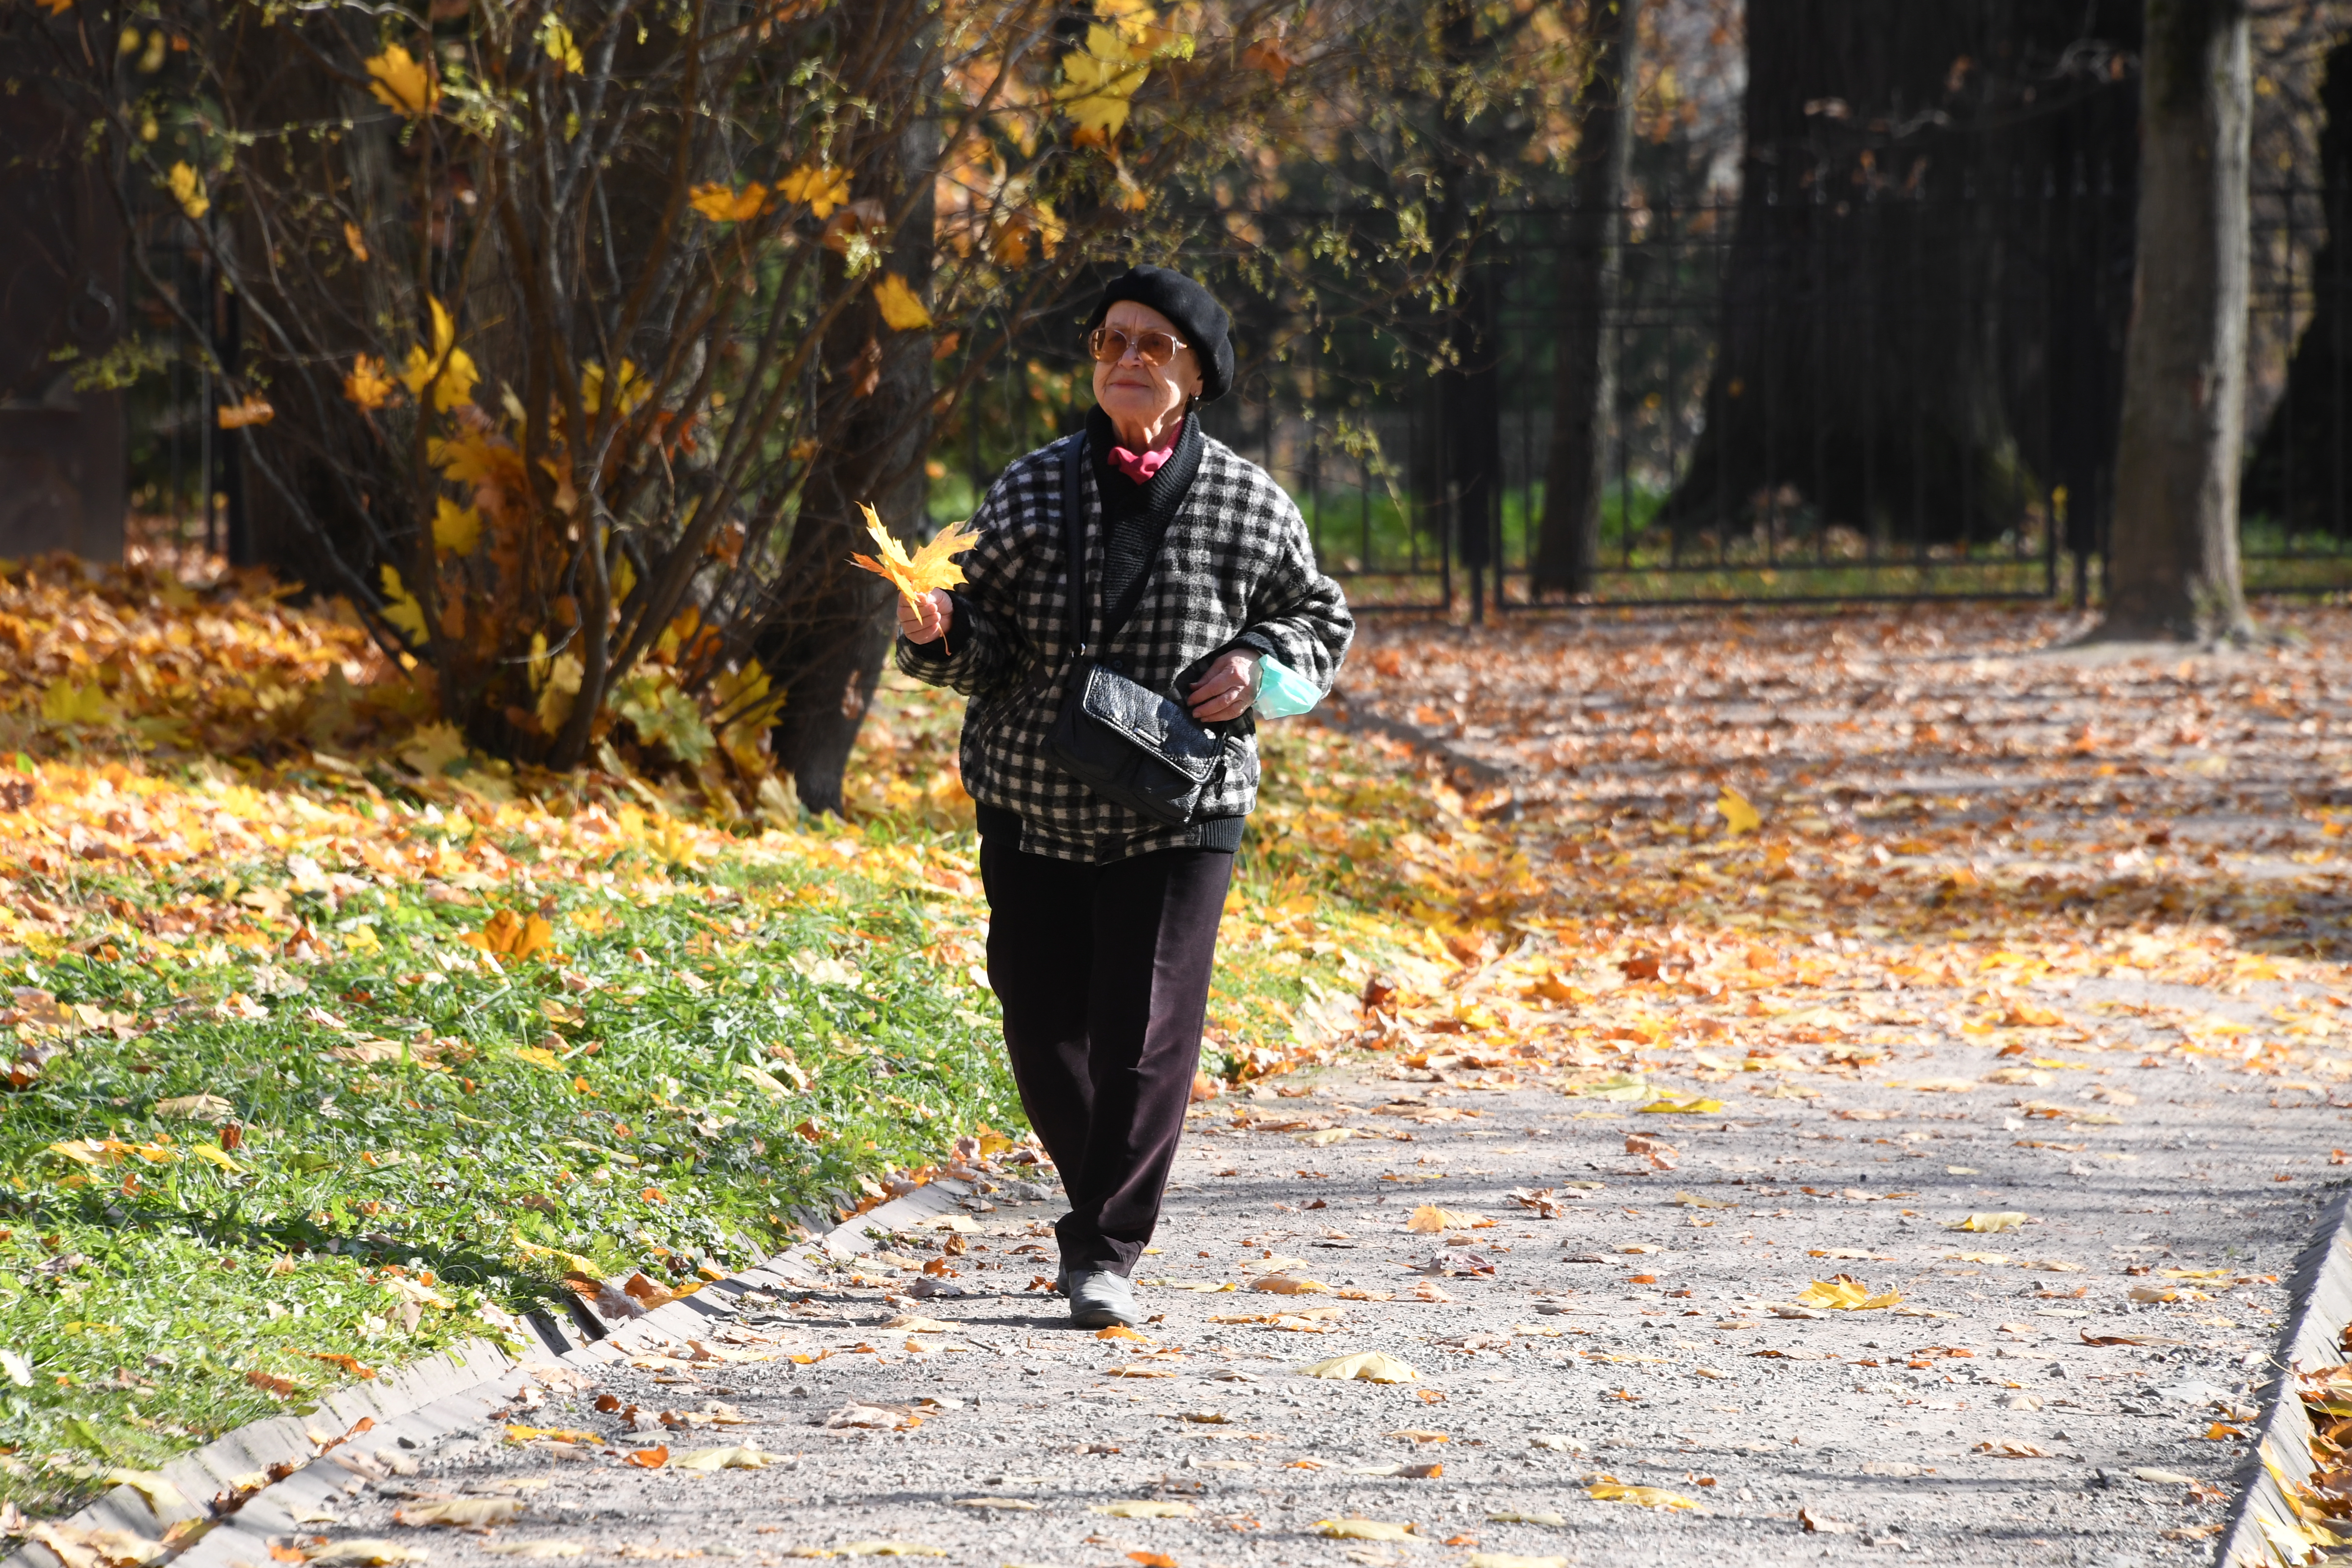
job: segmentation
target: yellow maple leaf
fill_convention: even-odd
[[[381,613],[385,623],[403,632],[411,643],[422,643],[426,637],[424,612],[420,604],[406,588],[397,569],[387,563],[382,566],[380,576],[384,604]]]
[[[425,63],[412,57],[405,48],[395,45],[363,61],[370,79],[370,92],[378,101],[402,114],[411,116],[425,114],[436,105],[441,95],[437,85],[433,81]]]
[[[174,198],[190,219],[201,219],[209,209],[209,201],[202,178],[191,165],[184,161],[173,164],[167,174],[167,184]]]
[[[456,347],[454,321],[438,299],[428,297],[432,326],[432,346],[412,345],[400,378],[412,394],[422,398],[429,386],[435,410],[444,412],[470,401],[474,388],[480,379],[478,369],[465,350]]]
[[[1064,87],[1056,96],[1065,113],[1079,127],[1083,140],[1107,142],[1122,129],[1129,113],[1131,97],[1149,75],[1148,60],[1138,57],[1127,38],[1116,28],[1097,25],[1088,28],[1086,48],[1063,57]]]
[[[776,188],[787,200],[806,205],[814,216],[823,219],[849,200],[849,181],[845,173],[823,166],[801,165],[784,175]]]
[[[385,407],[398,384],[386,374],[382,358],[362,353],[356,356],[352,371],[343,379],[343,391],[347,400],[362,409],[371,411]]]
[[[756,217],[768,209],[772,196],[769,188],[759,182],[749,182],[740,194],[724,184],[708,183],[693,187],[689,196],[689,205],[698,213],[714,222],[741,222]]]
[[[358,223],[347,221],[343,226],[343,233],[348,248],[354,258],[362,262],[369,261],[371,254]]]
[[[470,507],[461,509],[447,497],[437,498],[433,531],[436,548],[461,557],[472,555],[479,545],[482,519],[478,510]]]
[[[909,557],[897,540],[890,535],[871,506],[859,503],[869,531],[881,551],[881,559],[853,553],[852,563],[891,580],[909,604],[919,604],[932,589],[951,587],[965,582],[964,573],[950,557],[970,549],[980,539],[977,533],[951,524]]]
[[[873,287],[873,296],[886,324],[894,331],[912,331],[927,329],[932,325],[932,317],[905,279],[896,273],[887,273]]]
[[[1717,809],[1725,821],[1727,833],[1736,836],[1756,831],[1761,825],[1760,816],[1751,803],[1731,787],[1725,785],[1721,789]]]

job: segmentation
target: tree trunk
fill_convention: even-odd
[[[1720,332],[1699,441],[1659,521],[1684,531],[1843,528],[1904,547],[1997,540],[2023,522],[2069,443],[2063,391],[2078,369],[2053,362],[2053,321],[2069,268],[2084,264],[2073,227],[2099,221],[2112,186],[2102,165],[2132,162],[2130,118],[2109,111],[2129,91],[2127,62],[2137,45],[2137,3],[2110,0],[2057,6],[2011,0],[1889,8],[1868,0],[1751,0],[1744,180],[1723,284]],[[2065,352],[2093,354],[2116,333],[2093,331]]]
[[[2147,0],[2137,268],[2116,463],[2117,491],[2104,639],[2242,637],[2252,631],[2241,584],[2237,531],[2245,380],[2251,89],[2249,20],[2245,0]]]
[[[2284,392],[2259,440],[2242,489],[2242,514],[2276,520],[2290,535],[2316,532],[2341,540],[2352,534],[2352,41],[2336,45],[2326,58],[2320,104],[2326,120],[2319,141],[2327,237],[2309,266],[2315,307],[2290,363]]]
[[[888,330],[869,294],[836,318],[823,352],[831,383],[824,395],[836,405],[821,426],[830,434],[803,494],[781,579],[789,595],[758,648],[762,667],[789,695],[770,736],[777,765],[793,775],[803,805],[821,813],[841,813],[845,766],[895,637],[894,592],[886,581],[849,563],[852,552],[873,551],[858,504],[869,504],[901,539],[920,530],[927,484],[923,463],[931,431],[932,364],[928,333]],[[910,184],[927,194],[938,157],[936,129],[920,121],[898,136],[888,155],[874,160],[869,188],[853,192],[895,212]],[[930,273],[933,209],[927,195],[889,242],[888,267],[921,290]]]
[[[1599,34],[1592,70],[1580,98],[1573,205],[1561,267],[1559,308],[1563,323],[1557,345],[1552,433],[1547,463],[1544,508],[1532,574],[1531,595],[1590,594],[1598,563],[1607,462],[1606,432],[1616,393],[1615,358],[1605,331],[1605,316],[1618,291],[1622,258],[1621,230],[1632,140],[1633,83],[1636,80],[1641,0],[1617,0],[1616,24]]]
[[[1448,109],[1441,145],[1447,178],[1439,233],[1458,238],[1466,247],[1454,306],[1445,323],[1447,363],[1432,379],[1433,455],[1429,488],[1456,559],[1467,571],[1471,618],[1483,619],[1488,569],[1493,568],[1502,488],[1500,353],[1495,307],[1498,287],[1493,264],[1480,256],[1486,205],[1491,195],[1480,171],[1482,128]],[[1476,35],[1476,16],[1470,5],[1450,0],[1440,36],[1448,63],[1457,69],[1473,64],[1486,47]]]

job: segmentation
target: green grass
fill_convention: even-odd
[[[30,1509],[63,1508],[84,1489],[86,1461],[144,1466],[241,1422],[293,1406],[351,1373],[320,1354],[381,1366],[499,1326],[505,1314],[557,1300],[566,1252],[584,1256],[604,1277],[635,1268],[672,1285],[766,1256],[802,1211],[887,1166],[919,1164],[980,1123],[1019,1125],[987,994],[921,950],[971,913],[917,881],[857,875],[825,857],[743,853],[691,872],[626,856],[616,888],[528,886],[533,845],[520,836],[501,847],[521,864],[520,886],[489,891],[489,905],[546,906],[567,961],[500,964],[455,939],[483,925],[488,906],[426,901],[409,891],[290,892],[275,914],[222,902],[227,878],[283,892],[283,872],[260,862],[192,884],[116,878],[44,890],[110,913],[85,922],[79,952],[9,964],[6,981],[125,1021],[130,1038],[85,1032],[26,1089],[0,1100],[0,1343],[31,1363],[31,1385],[0,1384],[1,1493]],[[242,1133],[235,1151],[209,1163],[194,1152],[227,1140],[166,1103],[205,1094]],[[924,850],[878,824],[844,841],[916,860]],[[178,945],[147,936],[139,924],[193,925],[203,933]],[[326,932],[336,957],[299,963],[305,930]],[[85,1162],[57,1147],[113,1139]]]
[[[134,858],[27,859],[11,896],[49,922],[19,921],[0,962],[22,1047],[62,1050],[0,1102],[0,1348],[21,1359],[29,1383],[0,1375],[0,1496],[38,1515],[79,1507],[114,1467],[149,1468],[252,1418],[308,1409],[325,1389],[470,1336],[510,1333],[517,1312],[562,1301],[567,1268],[679,1285],[772,1255],[802,1221],[821,1227],[887,1173],[939,1160],[959,1134],[1025,1126],[1003,1058],[993,998],[969,973],[981,953],[973,837],[922,784],[951,743],[961,703],[892,689],[861,765],[871,806],[859,823],[740,841],[606,800],[606,834],[578,828],[580,801],[499,806],[438,780],[428,801],[380,770],[367,780],[299,773],[223,789],[207,766],[181,774],[50,763],[38,781],[58,820],[122,805],[182,831],[225,802],[245,816],[247,850],[142,872]],[[1381,834],[1364,827],[1403,786],[1320,732],[1276,726],[1265,801],[1228,904],[1206,1065],[1233,1078],[1329,1056],[1308,1010],[1356,989],[1411,891],[1383,879]],[[555,953],[500,962],[462,941],[500,912],[545,915]]]

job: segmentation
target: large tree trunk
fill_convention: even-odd
[[[777,764],[793,775],[801,802],[813,811],[841,812],[845,765],[894,639],[893,589],[880,578],[849,563],[852,552],[873,551],[858,506],[869,503],[901,538],[919,531],[927,484],[923,463],[931,431],[932,364],[928,333],[888,330],[868,294],[837,318],[824,346],[833,408],[821,426],[830,434],[804,490],[781,580],[789,595],[758,648],[762,666],[789,695],[770,736]],[[937,132],[919,121],[872,163],[855,196],[874,198],[894,213],[913,191],[929,193],[937,159]],[[932,205],[926,194],[889,241],[887,265],[920,289],[929,275],[934,236]]]
[[[2284,393],[2263,431],[2244,478],[2241,503],[2243,514],[2278,519],[2291,533],[2321,533],[2342,539],[2352,534],[2352,41],[2336,45],[2326,58],[2320,103],[2325,119],[2320,139],[2323,192],[2327,204],[2326,242],[2312,258],[2309,274],[2315,306],[2289,365]]]
[[[1499,288],[1493,263],[1480,255],[1488,190],[1480,170],[1482,126],[1449,108],[1440,144],[1447,175],[1438,232],[1466,244],[1458,294],[1445,325],[1447,350],[1444,366],[1432,378],[1433,461],[1429,470],[1430,499],[1439,504],[1454,557],[1469,573],[1469,606],[1472,619],[1482,619],[1487,571],[1494,565],[1502,489],[1500,357],[1495,307]],[[1464,0],[1448,0],[1440,37],[1449,65],[1458,69],[1473,64],[1487,47],[1476,35],[1476,11]]]
[[[2149,0],[2142,101],[2143,151],[2137,280],[2116,463],[2117,489],[2104,639],[2242,637],[2251,630],[2241,585],[2237,528],[2245,377],[2251,94],[2249,18],[2245,0]]]
[[[1544,507],[1532,573],[1531,595],[1591,594],[1599,560],[1610,411],[1616,393],[1615,357],[1605,330],[1605,315],[1618,290],[1622,258],[1622,223],[1632,140],[1633,84],[1636,81],[1641,0],[1616,0],[1616,21],[1599,34],[1591,73],[1580,98],[1573,204],[1561,268],[1552,432],[1547,463]]]
[[[1872,0],[1750,0],[1746,163],[1703,434],[1661,520],[1686,531],[1839,524],[1903,545],[1994,540],[2021,522],[2070,442],[2061,401],[2074,370],[2051,362],[2052,326],[2069,268],[2085,264],[2062,224],[2096,221],[2101,204],[2061,200],[2061,194],[2104,189],[2100,166],[2114,153],[2128,168],[2131,123],[2109,106],[2130,90],[2123,63],[2137,45],[2137,4],[2114,0],[2055,6],[2005,0],[1889,8]],[[2071,347],[2095,356],[2103,331]]]

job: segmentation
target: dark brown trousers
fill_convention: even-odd
[[[1024,853],[997,835],[983,839],[980,864],[991,910],[987,971],[1002,1008],[1010,1062],[1032,1125],[1058,1169],[1072,1207],[1055,1227],[1065,1267],[1129,1274],[1154,1231],[1197,1068],[1216,937],[1234,856],[1223,850],[1176,847],[1097,866]]]

